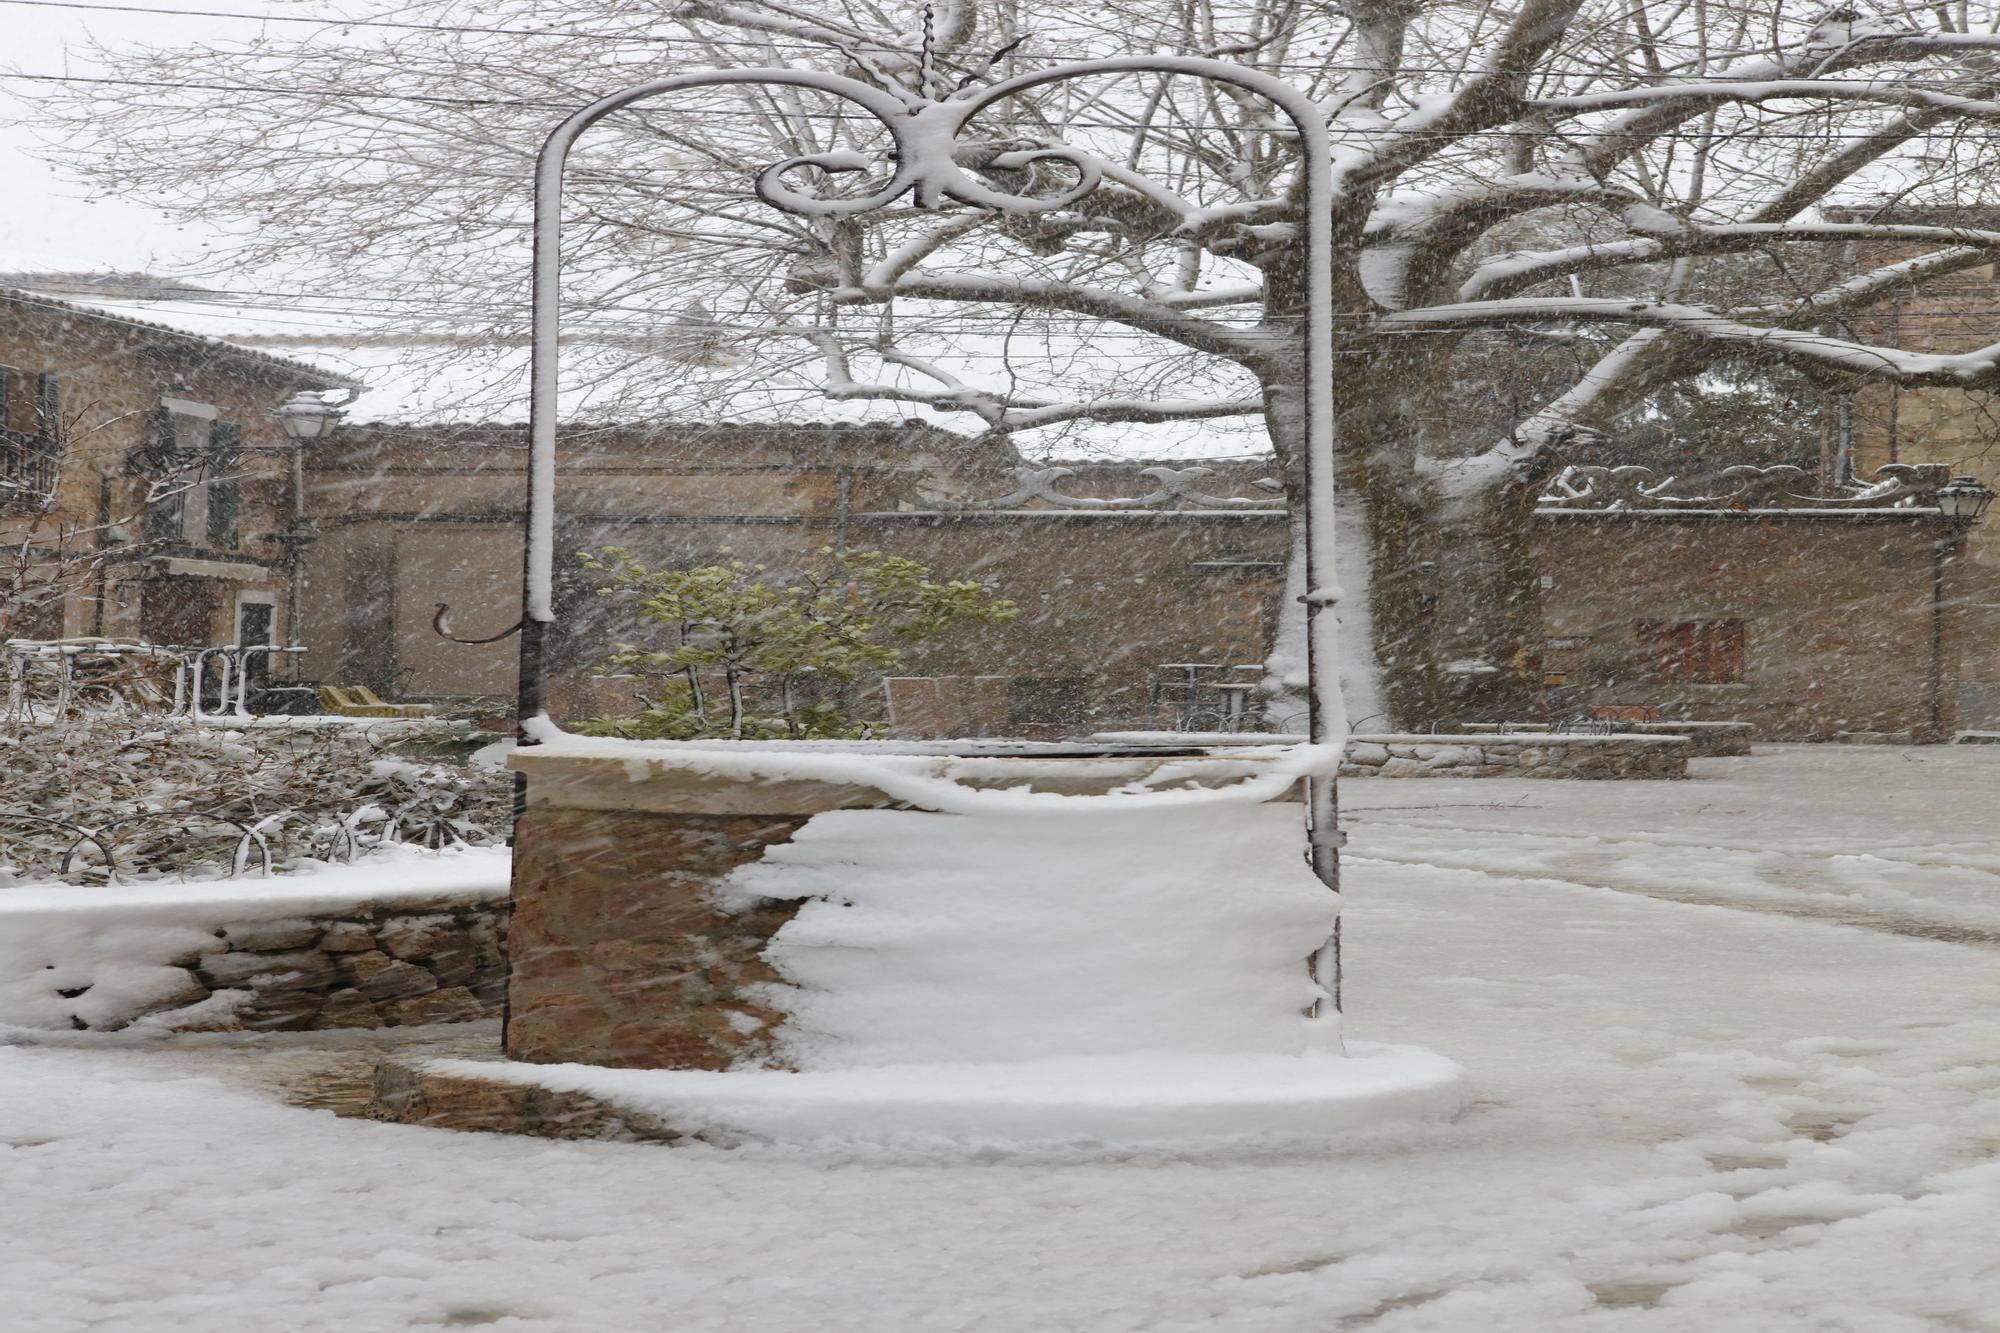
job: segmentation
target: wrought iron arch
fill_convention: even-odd
[[[837,96],[871,114],[893,141],[893,173],[881,187],[857,197],[829,200],[800,190],[785,178],[804,167],[831,173],[862,171],[875,164],[857,153],[841,152],[794,157],[765,167],[754,177],[758,197],[781,211],[810,216],[852,215],[878,209],[908,194],[918,207],[936,207],[948,200],[1001,212],[1041,212],[1078,202],[1102,183],[1096,158],[1069,147],[1040,147],[1002,153],[991,164],[1012,170],[1039,161],[1065,161],[1077,174],[1076,183],[1048,197],[1007,194],[967,173],[953,157],[958,134],[979,111],[1030,89],[1073,78],[1123,74],[1184,76],[1231,86],[1266,100],[1287,115],[1299,139],[1303,188],[1299,192],[1306,249],[1306,303],[1302,365],[1305,429],[1304,554],[1309,742],[1336,745],[1346,732],[1336,660],[1334,607],[1340,598],[1334,559],[1332,253],[1334,188],[1329,136],[1324,116],[1308,95],[1260,71],[1198,57],[1134,56],[1058,65],[932,100],[817,71],[780,68],[710,69],[637,84],[606,95],[574,112],[548,136],[538,156],[535,177],[531,352],[530,456],[519,674],[520,742],[530,746],[555,730],[546,713],[546,636],[553,619],[553,570],[560,314],[561,205],[566,161],[579,136],[609,114],[651,99],[691,89],[746,85],[798,88]],[[1333,778],[1311,783],[1307,819],[1309,860],[1323,882],[1337,890],[1337,829]],[[1330,952],[1320,975],[1333,976]]]

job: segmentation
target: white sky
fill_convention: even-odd
[[[103,72],[87,56],[94,39],[107,45],[173,46],[250,40],[266,32],[283,36],[298,26],[203,14],[139,13],[61,7],[36,0],[0,0],[0,182],[0,271],[137,271],[201,281],[208,249],[223,239],[216,227],[178,224],[156,210],[71,177],[42,159],[35,106],[19,94],[48,87],[10,75],[86,76]],[[520,419],[524,412],[525,351],[484,372],[438,370],[394,346],[328,345],[371,321],[359,314],[149,301],[122,302],[107,298],[86,302],[214,337],[251,340],[252,345],[363,379],[370,387],[355,408],[357,420]],[[1065,431],[1062,452],[1191,457],[1262,452],[1265,442],[1260,422],[1240,421],[1091,427],[1082,437]],[[321,0],[305,5],[278,0],[177,0],[187,8],[290,16],[366,13],[366,3]],[[818,403],[812,415],[825,420],[927,418],[954,430],[975,428],[971,417],[933,415],[912,405]],[[176,0],[79,0],[170,11]],[[328,41],[366,42],[367,37],[321,30]]]
[[[16,94],[37,85],[4,77],[5,73],[85,75],[94,72],[83,54],[92,36],[106,43],[175,44],[205,38],[250,38],[263,26],[251,20],[90,11],[0,3],[0,51],[0,90],[0,179],[8,183],[0,193],[0,266],[10,269],[148,269],[166,272],[199,265],[209,231],[176,226],[154,209],[93,190],[46,165],[34,151],[39,144],[33,107]],[[283,11],[284,6],[261,0],[227,0],[214,8],[250,13]],[[160,0],[136,0],[150,6]]]

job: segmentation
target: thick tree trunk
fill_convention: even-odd
[[[1418,470],[1415,445],[1422,395],[1407,391],[1412,366],[1355,368],[1340,384],[1338,552],[1341,584],[1342,678],[1353,730],[1431,731],[1473,721],[1542,719],[1540,578],[1533,545],[1533,511],[1540,475],[1500,477],[1481,487],[1461,477],[1437,484]],[[1302,711],[1304,672],[1299,560],[1295,549],[1267,688],[1273,696],[1266,715],[1285,730]],[[1298,491],[1301,475],[1299,395],[1281,384],[1266,388],[1266,420],[1290,489]]]
[[[1447,479],[1434,509],[1438,554],[1436,648],[1441,666],[1443,715],[1435,720],[1445,726],[1477,721],[1545,720],[1541,665],[1542,623],[1538,564],[1534,549],[1533,512],[1540,481],[1508,476],[1483,486],[1454,487]]]

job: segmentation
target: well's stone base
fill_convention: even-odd
[[[783,1015],[754,999],[750,988],[779,978],[760,956],[772,937],[798,910],[797,903],[773,903],[737,914],[717,911],[709,892],[718,880],[792,836],[806,817],[717,815],[572,808],[535,804],[526,809],[517,827],[514,872],[516,906],[510,937],[512,972],[506,1046],[508,1058],[531,1062],[575,1061],[609,1066],[719,1069],[766,1058]]]
[[[583,1092],[556,1092],[539,1086],[427,1070],[420,1064],[385,1061],[377,1066],[368,1118],[386,1122],[472,1132],[500,1132],[555,1139],[672,1142],[685,1136],[643,1114],[611,1105]]]
[[[1158,1055],[935,1066],[896,1066],[810,1073],[775,1071],[592,1070],[582,1066],[546,1071],[481,1060],[388,1060],[378,1067],[370,1117],[396,1123],[562,1139],[607,1139],[668,1143],[692,1139],[729,1147],[760,1143],[875,1147],[959,1156],[968,1152],[1103,1149],[1337,1148],[1367,1144],[1379,1131],[1455,1118],[1469,1100],[1457,1064],[1419,1048],[1352,1043],[1348,1055],[1163,1057]]]

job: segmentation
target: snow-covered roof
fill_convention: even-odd
[[[34,271],[16,263],[0,273],[0,285],[11,283],[27,300],[202,341],[343,387],[364,389],[348,412],[349,424],[445,426],[449,423],[522,424],[527,419],[529,354],[524,318],[520,332],[419,330],[372,311],[366,292],[335,298],[280,292],[216,291],[193,282],[137,272]],[[593,334],[567,335],[565,421],[618,426],[640,416],[689,422],[721,420],[898,427],[917,414],[944,431],[966,433],[979,423],[965,414],[930,414],[915,403],[835,399],[825,396],[816,373],[801,371],[781,381],[748,381],[720,398],[706,380],[691,376],[684,385],[648,386],[644,397],[658,406],[636,414],[588,363]],[[1197,458],[1256,456],[1269,451],[1263,421],[1252,418],[1099,424],[1016,436],[1021,452],[1184,463]],[[950,351],[985,369],[1000,364],[1005,338],[981,333],[956,341]],[[1093,354],[1093,340],[1086,334],[1071,337],[1043,360],[1082,364]]]
[[[19,285],[0,285],[0,302],[20,308],[54,312],[67,318],[114,325],[138,331],[155,341],[175,343],[196,348],[212,356],[219,355],[282,373],[285,378],[304,382],[307,386],[325,389],[360,388],[362,383],[353,376],[330,371],[312,364],[252,348],[210,334],[121,311],[97,302],[88,303],[61,299]],[[25,275],[5,275],[15,280]]]

